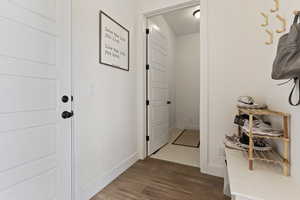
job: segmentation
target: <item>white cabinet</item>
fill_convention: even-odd
[[[248,168],[248,164],[247,157],[243,155],[243,152],[234,150],[226,149],[226,155],[228,176],[230,187],[232,197],[233,195],[233,200],[295,200],[299,200],[300,194],[300,186],[297,182],[293,177],[287,177],[282,174],[282,170],[279,165],[279,168],[267,164],[263,162],[257,162],[254,166],[254,170],[250,171]]]

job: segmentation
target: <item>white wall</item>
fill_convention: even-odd
[[[73,2],[73,60],[74,78],[75,118],[76,166],[76,184],[77,199],[83,200],[88,199],[137,160],[137,97],[136,80],[137,76],[136,71],[136,23],[137,13],[136,0],[127,0],[125,4],[117,0],[79,0]],[[128,72],[99,64],[99,13],[100,9],[112,17],[125,27],[130,30],[130,47],[130,71]]]
[[[300,158],[297,154],[300,150],[300,137],[298,133],[300,130],[300,126],[298,122],[300,120],[299,107],[294,108],[288,105],[287,99],[290,86],[277,87],[275,81],[270,79],[273,58],[275,54],[276,45],[268,46],[264,44],[267,38],[263,28],[259,27],[263,22],[263,18],[258,14],[262,11],[268,11],[274,6],[272,1],[243,1],[235,0],[224,3],[215,0],[211,1],[207,1],[208,8],[207,12],[208,16],[208,49],[209,89],[209,166],[223,166],[223,161],[220,149],[223,145],[222,143],[224,134],[234,132],[235,128],[232,124],[233,117],[236,111],[235,104],[236,98],[240,95],[250,95],[256,97],[258,101],[265,102],[269,104],[271,108],[291,113],[292,117],[291,123],[292,143],[292,174],[299,182],[300,178]],[[292,11],[300,7],[299,1],[293,0],[281,2],[281,9],[279,13],[291,20]],[[272,18],[271,25],[278,27],[278,22]],[[276,36],[276,43],[278,37]]]
[[[236,0],[224,2],[220,2],[216,0],[209,0],[203,9],[208,8],[201,13],[206,13],[208,19],[202,19],[207,21],[207,27],[201,27],[202,31],[208,31],[208,37],[206,42],[201,39],[201,44],[207,43],[208,47],[205,50],[208,57],[206,65],[208,72],[208,98],[208,113],[207,117],[208,123],[208,132],[202,133],[208,136],[207,144],[209,148],[207,153],[208,157],[207,170],[220,174],[222,169],[224,169],[224,163],[223,142],[225,134],[236,132],[236,128],[233,124],[234,115],[236,114],[236,101],[239,95],[247,95],[254,96],[259,102],[265,102],[265,96],[266,92],[265,79],[268,75],[263,72],[264,65],[259,63],[265,58],[255,52],[266,52],[266,47],[260,39],[256,37],[259,28],[259,24],[252,27],[254,19],[257,14],[256,10],[250,17],[245,10],[251,9],[249,3]],[[249,8],[243,8],[249,5]]]
[[[265,60],[262,60],[261,65],[267,66],[264,70],[266,74],[265,85],[267,89],[266,101],[272,108],[290,113],[291,115],[291,166],[291,170],[292,175],[300,184],[300,159],[299,155],[300,149],[300,126],[299,122],[300,118],[300,107],[293,107],[288,104],[288,96],[291,89],[291,84],[280,87],[275,84],[282,82],[283,81],[277,81],[271,80],[270,76],[272,69],[272,65],[274,58],[276,54],[277,44],[279,37],[283,34],[276,34],[275,44],[269,47],[265,47],[267,52],[253,52],[256,54],[260,54],[260,56],[265,56]],[[289,0],[281,2],[279,14],[285,17],[288,21],[290,26],[293,20],[293,14],[292,14],[294,10],[299,10],[300,6],[300,2],[295,0]],[[275,6],[270,2],[265,2],[263,3],[257,0],[250,5],[254,8],[252,12],[257,12],[261,9],[265,10],[269,10],[269,8]],[[278,23],[275,19],[275,17],[271,17],[271,25],[270,27],[276,30],[280,28]],[[251,23],[258,23],[261,21],[255,20]],[[262,34],[261,32],[257,35],[258,39]],[[287,28],[289,31],[289,27]]]
[[[264,43],[267,37],[260,25],[264,21],[258,12],[267,11],[274,6],[272,1],[245,1],[235,0],[223,2],[215,0],[201,0],[202,14],[208,15],[204,19],[207,26],[202,28],[201,34],[205,32],[209,33],[207,42],[207,51],[202,54],[208,56],[207,60],[201,59],[208,66],[201,66],[208,70],[208,103],[209,114],[207,118],[209,124],[207,133],[209,140],[208,160],[207,167],[215,169],[214,172],[222,170],[224,166],[222,147],[224,135],[237,130],[232,123],[236,110],[236,100],[239,95],[250,95],[255,97],[260,102],[266,102],[273,108],[292,113],[291,127],[292,139],[292,174],[299,182],[300,178],[300,158],[297,154],[300,150],[300,134],[300,124],[296,122],[300,120],[299,107],[293,108],[287,104],[287,97],[289,90],[288,86],[281,87],[276,86],[277,81],[272,81],[270,77],[272,61],[275,53],[275,46],[266,46]],[[171,7],[179,3],[190,2],[183,0],[174,1],[160,0],[151,1],[144,0],[140,2],[140,13],[147,12],[152,12],[163,7]],[[291,20],[292,11],[300,8],[299,1],[293,0],[281,1],[282,8],[280,12]],[[139,126],[139,133],[143,138],[145,127]],[[139,120],[144,121],[143,112],[139,112]],[[139,37],[139,48],[143,49],[141,39]],[[143,76],[139,76],[138,83],[142,83]],[[277,22],[273,20],[272,24],[278,26]],[[143,91],[142,86],[139,86],[139,92]],[[141,16],[139,25],[143,25]],[[139,110],[143,110],[141,105],[139,105]],[[143,63],[142,58],[137,61]]]
[[[150,19],[151,23],[152,23],[156,25],[161,29],[159,30],[167,39],[167,45],[168,43],[167,50],[167,71],[168,83],[169,91],[168,93],[169,99],[172,103],[169,107],[169,128],[174,128],[175,126],[176,105],[175,100],[176,100],[175,95],[175,59],[176,41],[175,34],[168,24],[167,23],[163,16],[159,15],[160,16],[151,17]]]
[[[176,48],[175,65],[176,67],[175,72],[176,76],[175,80],[176,96],[176,128],[185,129],[199,129],[199,122],[200,100],[200,44],[200,33],[195,33],[197,34],[192,34],[181,36],[176,37]]]

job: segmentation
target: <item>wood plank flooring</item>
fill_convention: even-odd
[[[103,190],[93,197],[91,200],[228,200],[231,199],[223,196],[223,179],[201,174],[198,168],[182,165],[155,159],[148,159],[143,161],[139,161],[136,163],[119,177]]]

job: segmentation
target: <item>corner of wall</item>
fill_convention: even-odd
[[[214,165],[211,164],[207,165],[201,166],[201,173],[202,173],[214,176],[221,177],[223,178],[225,173],[224,174],[225,167],[220,165]]]

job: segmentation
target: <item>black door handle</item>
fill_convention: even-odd
[[[74,114],[74,112],[73,111],[69,112],[68,111],[64,111],[61,116],[62,116],[63,119],[66,119],[71,118]]]
[[[64,95],[61,100],[62,100],[63,103],[67,103],[69,101],[69,97],[65,95]]]
[[[167,104],[171,104],[171,101],[167,101]]]

